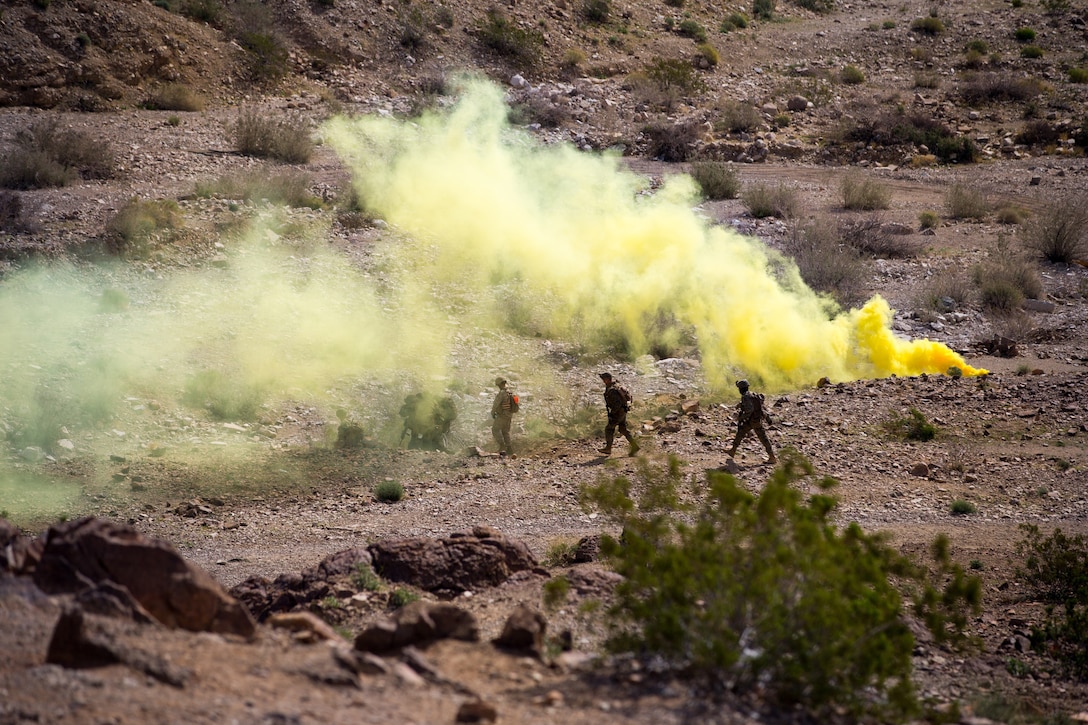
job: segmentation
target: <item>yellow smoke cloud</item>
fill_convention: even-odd
[[[622,169],[615,157],[583,154],[567,146],[544,147],[508,128],[500,89],[486,82],[469,80],[453,111],[405,122],[387,118],[332,119],[323,129],[328,140],[354,169],[356,186],[367,204],[415,242],[413,277],[433,283],[432,292],[449,285],[475,290],[477,309],[510,307],[510,296],[494,294],[503,280],[518,280],[518,303],[543,315],[543,334],[584,340],[622,340],[630,352],[643,353],[663,325],[673,339],[693,330],[709,381],[717,387],[742,374],[779,389],[808,385],[824,375],[836,380],[946,372],[953,365],[969,376],[981,373],[944,345],[926,340],[907,341],[890,331],[891,309],[877,296],[860,309],[828,315],[829,302],[803,284],[792,262],[755,240],[705,222],[691,208],[696,201],[694,183],[686,176],[671,180],[654,195],[644,195],[640,178]]]

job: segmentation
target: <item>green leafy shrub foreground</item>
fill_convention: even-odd
[[[1026,536],[1017,544],[1017,554],[1024,562],[1024,569],[1018,569],[1017,574],[1047,606],[1046,620],[1041,625],[1033,627],[1032,638],[1033,647],[1054,656],[1071,676],[1088,682],[1088,542],[1083,535],[1067,536],[1056,528],[1050,536],[1044,538],[1037,525],[1021,524],[1020,528]]]
[[[933,546],[934,572],[894,551],[883,536],[866,534],[855,522],[841,529],[829,520],[837,500],[827,492],[837,483],[832,478],[812,479],[812,465],[794,451],[783,451],[782,462],[758,494],[749,493],[732,475],[715,471],[707,474],[706,484],[682,491],[680,463],[674,457],[664,472],[643,461],[638,482],[619,476],[582,489],[583,505],[594,505],[623,529],[618,539],[602,535],[601,552],[624,577],[609,612],[610,649],[656,657],[677,671],[740,694],[758,693],[770,704],[801,707],[814,714],[835,712],[893,720],[905,718],[919,710],[911,677],[912,636],[904,606],[904,595],[913,603],[912,610],[941,641],[963,644],[968,614],[980,611],[980,582],[949,561],[947,538],[939,537]],[[815,483],[821,491],[806,498],[796,483]]]

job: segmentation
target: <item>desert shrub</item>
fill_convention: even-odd
[[[696,56],[706,67],[715,68],[720,62],[720,55],[717,49],[712,45],[703,41],[696,47]]]
[[[906,416],[897,415],[893,414],[883,425],[885,431],[895,437],[912,441],[924,442],[933,440],[938,432],[937,427],[929,421],[921,411],[911,406]]]
[[[413,590],[402,587],[397,587],[389,594],[389,605],[395,609],[400,608],[410,603],[420,600],[420,595]]]
[[[268,203],[285,205],[293,207],[319,209],[323,206],[322,201],[310,192],[311,177],[303,172],[289,171],[284,173],[269,175],[257,174],[226,176],[210,182],[198,182],[195,186],[193,196],[197,198],[216,198],[247,201],[253,203]]]
[[[238,38],[240,44],[251,56],[251,70],[255,78],[262,81],[271,81],[280,79],[287,75],[288,69],[288,51],[280,37],[274,32],[247,31],[241,33]]]
[[[178,204],[172,200],[142,200],[134,198],[128,201],[107,224],[107,249],[115,254],[131,256],[142,256],[146,253],[149,241],[152,235],[163,229],[174,229],[182,224],[182,215]]]
[[[727,33],[739,29],[744,29],[748,27],[748,18],[742,13],[733,13],[721,21],[719,29],[721,33]]]
[[[1019,27],[1014,32],[1014,37],[1018,42],[1027,43],[1034,41],[1036,38],[1036,31],[1029,27]]]
[[[116,158],[111,144],[74,129],[62,129],[55,119],[37,123],[15,134],[15,147],[0,166],[0,187],[12,189],[31,189],[63,186],[77,179],[109,179],[116,172]]]
[[[863,72],[855,66],[851,65],[845,65],[840,72],[840,79],[842,83],[850,85],[855,85],[863,83],[865,80],[865,76]]]
[[[973,50],[968,50],[965,54],[964,63],[964,67],[970,69],[979,69],[983,64],[985,55]]]
[[[403,485],[399,482],[394,480],[383,480],[375,485],[373,489],[373,494],[376,500],[385,503],[392,503],[397,502],[403,499],[405,493]]]
[[[868,535],[855,523],[840,529],[831,517],[838,501],[828,492],[837,482],[827,477],[814,479],[812,465],[795,452],[788,452],[757,495],[749,492],[735,477],[721,472],[708,472],[705,484],[683,494],[680,464],[674,457],[664,472],[642,464],[637,482],[623,476],[582,488],[583,506],[596,506],[624,532],[620,540],[602,534],[601,553],[623,577],[608,612],[611,650],[651,656],[676,671],[743,694],[757,691],[773,705],[799,707],[819,717],[835,711],[863,720],[896,721],[916,711],[911,674],[911,652],[914,644],[896,581],[906,582],[915,610],[939,639],[961,641],[968,613],[979,609],[980,582],[949,561],[947,539],[938,539],[931,548],[939,573],[935,575],[896,552],[881,535]],[[821,490],[805,499],[801,481],[813,481]],[[937,575],[950,581],[941,592],[932,582]]]
[[[783,112],[782,113],[776,114],[772,120],[775,127],[780,128],[784,128],[789,126],[791,121],[790,114]]]
[[[524,124],[536,123],[545,128],[557,128],[570,120],[570,112],[568,107],[554,103],[546,97],[538,94],[529,97],[511,107],[510,114],[510,119],[513,124]]]
[[[665,4],[670,7],[680,8],[684,6],[685,0],[665,0]]]
[[[799,197],[796,190],[781,183],[776,186],[770,186],[760,183],[746,187],[741,196],[751,215],[756,218],[775,217],[782,219],[789,219],[797,216],[801,206]]]
[[[1034,217],[1022,230],[1022,240],[1026,247],[1035,251],[1048,261],[1058,263],[1070,263],[1076,260],[1088,260],[1088,200],[1082,195],[1069,194],[1058,198],[1050,203],[1043,212]]]
[[[1088,648],[1084,647],[1088,639],[1088,542],[1083,535],[1066,536],[1059,528],[1045,539],[1036,525],[1020,524],[1025,536],[1017,545],[1018,556],[1024,563],[1024,569],[1017,569],[1017,574],[1047,606],[1045,622],[1033,628],[1031,639],[1035,648],[1056,657],[1069,674],[1082,680],[1088,679]]]
[[[676,162],[687,161],[694,152],[694,145],[698,137],[698,127],[696,123],[690,121],[678,123],[656,122],[644,127],[643,132],[650,141],[649,152],[652,157],[668,162]]]
[[[39,227],[38,223],[31,219],[24,205],[22,195],[13,191],[0,190],[0,231],[13,234],[37,231]]]
[[[835,8],[835,0],[793,0],[794,4],[798,6],[820,14],[824,14],[831,13]]]
[[[910,29],[915,32],[934,36],[939,35],[945,31],[945,27],[943,23],[938,17],[928,16],[927,17],[917,18],[912,21],[910,25]]]
[[[916,256],[920,246],[907,235],[898,233],[888,229],[878,217],[843,221],[839,226],[839,235],[842,242],[857,250],[861,255],[881,259],[904,259]]]
[[[400,8],[399,13],[400,30],[399,35],[399,44],[410,51],[416,53],[423,51],[428,47],[428,28],[430,22],[420,7],[408,5]]]
[[[918,216],[920,230],[932,229],[937,227],[940,221],[939,215],[933,211],[921,211]]]
[[[974,39],[967,43],[965,50],[968,52],[973,52],[981,54],[985,54],[989,52],[989,47],[987,41],[980,39]]]
[[[351,581],[354,587],[361,591],[377,591],[381,589],[382,585],[382,579],[373,571],[372,567],[367,564],[361,562],[356,565],[354,573],[351,576]]]
[[[1026,102],[1042,93],[1042,85],[1037,79],[1020,77],[1013,73],[969,73],[958,89],[964,101],[971,104],[1010,102]]]
[[[1009,225],[1015,225],[1022,224],[1029,214],[1023,208],[1010,204],[1006,204],[995,210],[995,218],[999,223]]]
[[[223,14],[223,6],[216,0],[184,0],[179,9],[180,13],[194,20],[207,23],[215,27],[219,27]]]
[[[940,87],[940,77],[937,73],[928,71],[915,73],[914,78],[914,86],[918,88],[936,89]]]
[[[976,161],[978,154],[978,148],[970,138],[960,136],[939,120],[921,113],[903,113],[898,111],[875,108],[862,108],[857,113],[853,122],[844,129],[843,138],[847,141],[859,141],[880,146],[891,146],[905,144],[926,145],[935,156],[946,162],[966,163]]]
[[[530,68],[535,67],[542,57],[543,36],[539,31],[520,28],[498,9],[492,8],[487,11],[486,19],[477,30],[477,36],[484,47],[500,55]]]
[[[171,83],[163,86],[149,96],[144,105],[149,109],[156,110],[196,112],[204,110],[205,102],[203,98],[189,87],[183,84]]]
[[[936,274],[927,281],[919,295],[917,302],[920,307],[924,309],[941,312],[949,311],[964,303],[970,298],[973,288],[969,277],[957,269],[949,269]]]
[[[751,131],[757,128],[763,122],[759,110],[750,104],[726,99],[721,103],[719,108],[720,116],[714,123],[715,129],[720,132],[734,133]]]
[[[1045,52],[1038,46],[1029,44],[1022,47],[1020,52],[1020,56],[1027,59],[1035,59],[1042,58]]]
[[[552,543],[548,546],[543,559],[544,566],[551,568],[569,566],[575,563],[575,557],[577,550],[577,542],[572,540],[560,540]]]
[[[686,18],[680,22],[677,28],[680,35],[690,38],[698,42],[705,42],[708,36],[706,31],[700,23],[690,18]]]
[[[730,165],[723,162],[713,161],[696,162],[692,165],[690,173],[700,188],[704,197],[711,200],[731,199],[736,198],[740,189],[740,182],[735,169]]]
[[[776,0],[753,0],[752,5],[752,15],[761,20],[772,20],[776,9]]]
[[[785,242],[785,252],[792,257],[802,279],[812,289],[832,296],[839,304],[848,305],[857,299],[865,273],[865,266],[857,249],[841,242],[835,224],[826,218],[817,218],[809,223],[792,229]]]
[[[1071,83],[1078,84],[1088,83],[1088,68],[1082,67],[1071,67],[1068,72],[1068,78]]]
[[[611,7],[610,0],[584,0],[582,7],[582,14],[588,21],[596,23],[607,23],[611,12]]]
[[[564,78],[575,78],[580,72],[587,59],[586,53],[579,49],[573,48],[566,50],[560,62],[560,71]]]
[[[191,376],[185,385],[182,399],[187,405],[208,410],[215,420],[251,420],[255,418],[264,396],[262,391],[256,386],[241,380],[235,379],[215,370],[205,370]]]
[[[1032,263],[1009,247],[1007,239],[999,237],[997,246],[984,261],[975,267],[973,271],[974,282],[978,286],[982,303],[988,310],[1002,314],[1008,314],[1019,308],[1025,298],[1036,298],[1043,293],[1042,283],[1037,270]]]
[[[657,58],[643,70],[647,77],[657,85],[658,89],[664,93],[675,92],[682,96],[697,94],[705,90],[705,85],[690,63],[682,60]]]
[[[961,499],[957,499],[952,502],[950,506],[950,513],[954,515],[966,515],[976,513],[977,507],[971,502]]]
[[[550,610],[554,609],[565,602],[568,598],[571,587],[569,580],[566,576],[559,576],[548,580],[543,586],[542,591],[543,602],[545,607]]]
[[[269,158],[288,163],[307,163],[313,153],[314,145],[308,125],[301,120],[270,117],[251,110],[243,113],[234,126],[234,146],[240,154],[265,158]]]
[[[889,208],[891,194],[885,185],[870,179],[863,179],[855,174],[849,174],[842,179],[841,190],[843,197],[843,204],[846,209],[870,211]]]
[[[964,219],[981,220],[985,218],[990,211],[990,206],[984,195],[980,191],[963,184],[953,184],[945,194],[944,201],[947,215],[953,219]]]

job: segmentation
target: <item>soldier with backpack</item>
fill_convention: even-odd
[[[728,454],[731,458],[735,456],[738,446],[742,440],[749,432],[754,431],[768,453],[768,463],[774,464],[777,460],[763,426],[764,419],[770,420],[764,410],[765,396],[761,393],[757,393],[749,391],[749,383],[745,380],[737,380],[736,385],[741,394],[741,399],[737,406],[738,412],[738,429],[731,448]]]
[[[614,382],[612,375],[608,372],[603,372],[598,375],[605,384],[604,397],[608,419],[605,431],[605,446],[598,451],[607,455],[611,453],[614,436],[617,429],[629,442],[629,455],[634,455],[641,448],[627,427],[626,417],[632,403],[632,397],[630,393],[625,387]]]
[[[507,381],[501,377],[495,379],[495,385],[500,389],[495,398],[491,411],[493,421],[492,430],[493,436],[498,446],[500,455],[508,455],[511,451],[511,439],[510,435],[513,414],[519,411],[519,398],[507,389]]]

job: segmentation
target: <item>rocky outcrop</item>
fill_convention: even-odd
[[[250,577],[230,590],[230,594],[245,604],[254,617],[263,622],[271,613],[289,611],[328,596],[332,591],[332,584],[335,580],[351,577],[362,569],[369,570],[372,565],[371,555],[366,548],[353,548],[337,552],[325,558],[315,566],[298,573],[281,574],[273,580],[258,576]]]
[[[525,543],[508,539],[500,533],[488,527],[477,527],[470,533],[458,533],[444,539],[415,538],[383,540],[371,545],[369,550],[374,562],[375,571],[387,580],[406,583],[428,591],[454,594],[482,587],[495,586],[505,581],[513,573],[537,567],[537,561]]]
[[[380,653],[411,645],[423,644],[439,639],[450,638],[473,642],[479,640],[479,629],[475,617],[469,612],[451,604],[415,601],[397,610],[391,618],[385,619],[363,630],[356,638],[354,644],[355,649],[366,652]]]
[[[34,582],[46,593],[84,595],[111,582],[109,597],[119,603],[117,588],[122,588],[155,620],[171,628],[231,634],[249,638],[255,634],[255,622],[244,606],[226,593],[218,583],[202,570],[190,564],[167,542],[146,537],[131,527],[106,520],[88,517],[52,526],[42,537],[44,542],[41,557],[33,571]],[[131,603],[125,601],[117,606],[131,608]]]

